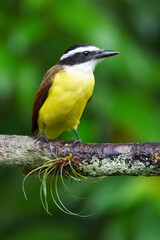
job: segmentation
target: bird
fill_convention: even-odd
[[[37,132],[37,140],[50,140],[57,139],[60,134],[64,131],[73,129],[77,137],[77,142],[82,142],[78,134],[77,129],[80,122],[80,119],[86,105],[90,100],[92,96],[95,83],[95,80],[93,72],[97,64],[106,58],[115,55],[119,54],[119,52],[115,51],[101,49],[92,45],[88,44],[77,44],[72,46],[66,50],[58,62],[46,72],[41,83],[36,95],[32,111],[32,133]]]

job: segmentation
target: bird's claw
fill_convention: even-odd
[[[43,132],[36,138],[36,142],[44,143],[48,143],[49,141],[48,140],[45,136]]]
[[[72,139],[69,141],[73,142],[74,145],[81,144],[82,143],[81,139],[76,139],[78,140],[74,139]]]

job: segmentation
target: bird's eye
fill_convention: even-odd
[[[89,54],[89,51],[85,51],[84,54],[86,56],[90,55]]]

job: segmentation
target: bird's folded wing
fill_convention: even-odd
[[[57,65],[54,66],[48,70],[44,76],[44,77],[38,91],[37,92],[34,103],[32,111],[32,132],[34,132],[36,131],[38,127],[37,122],[38,114],[40,109],[47,97],[48,93],[48,92],[54,81],[55,74],[61,69],[61,66]]]

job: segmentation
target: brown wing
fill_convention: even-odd
[[[37,92],[34,103],[32,111],[32,132],[34,132],[36,131],[38,127],[37,122],[38,114],[40,109],[47,97],[48,93],[49,90],[53,83],[55,75],[62,67],[58,65],[55,65],[47,71]]]

